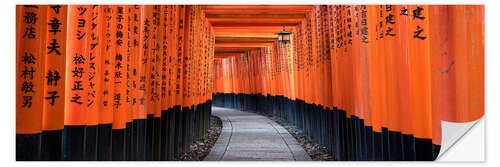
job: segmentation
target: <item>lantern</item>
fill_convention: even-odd
[[[275,34],[279,35],[279,39],[278,42],[285,43],[286,43],[290,42],[291,36],[292,33],[285,30],[285,27],[283,27],[283,31],[282,31],[278,33]]]

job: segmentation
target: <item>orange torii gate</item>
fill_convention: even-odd
[[[479,5],[314,5],[300,12],[296,10],[271,12],[271,6],[205,6],[206,11],[212,14],[210,19],[222,41],[215,46],[228,48],[221,49],[216,64],[216,81],[223,85],[214,86],[216,105],[257,111],[272,114],[294,123],[314,141],[326,146],[337,160],[434,160],[440,152],[441,140],[441,121],[468,122],[478,120],[484,113],[484,7]],[[280,32],[276,25],[289,25],[295,21],[293,28],[293,41],[286,43],[274,42],[265,46],[263,39],[266,31]],[[250,44],[263,49],[235,49]],[[258,75],[240,75],[247,70],[257,70],[249,73]],[[246,9],[245,14],[240,14],[234,10]],[[246,81],[257,85],[248,88]],[[244,106],[250,102],[257,107]],[[246,40],[252,36],[254,41]]]
[[[16,160],[170,160],[183,152],[193,141],[204,137],[209,125],[211,106],[212,85],[209,79],[212,72],[214,53],[215,33],[199,6],[159,5],[17,5],[17,20],[16,81],[17,85],[16,104]],[[200,36],[192,34],[205,34]]]

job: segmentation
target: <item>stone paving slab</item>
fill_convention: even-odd
[[[223,123],[222,132],[208,156],[203,160],[210,161],[309,161],[312,160],[291,134],[289,134],[287,130],[280,125],[264,116],[256,114],[227,108],[213,107],[212,110],[212,114],[219,117]]]

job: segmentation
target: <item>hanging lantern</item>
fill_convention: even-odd
[[[284,29],[280,32],[275,34],[279,35],[279,39],[278,42],[285,43],[286,43],[290,42],[291,38],[291,34],[293,33],[290,32],[285,30],[285,27],[282,28]]]

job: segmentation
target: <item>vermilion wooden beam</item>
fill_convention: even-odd
[[[305,18],[306,15],[304,14],[206,14],[205,17],[210,18]]]
[[[217,52],[221,52],[238,51],[249,51],[261,48],[259,47],[215,47],[215,51],[217,54]]]
[[[305,19],[303,17],[293,18],[281,18],[263,17],[256,17],[248,18],[230,17],[224,17],[222,18],[208,18],[206,19],[212,22],[232,21],[247,21],[270,22],[278,21],[285,22],[299,22]]]
[[[215,34],[216,38],[221,37],[243,37],[260,38],[278,38],[278,35],[274,34],[266,33],[244,33],[226,32],[220,32]]]
[[[313,5],[203,5],[200,7],[204,10],[217,9],[221,10],[221,9],[225,10],[232,9],[253,9],[257,10],[270,9],[296,9],[311,10],[312,6]]]
[[[264,22],[258,23],[245,23],[237,22],[233,23],[229,22],[211,22],[211,25],[214,27],[236,27],[255,27],[272,26],[296,26],[300,23],[299,22],[285,23],[262,23]]]
[[[274,23],[270,24],[259,22],[254,22],[242,23],[245,21],[239,21],[241,22],[237,22],[229,23],[230,22],[224,23],[218,23],[212,22],[213,26],[213,28],[220,28],[217,30],[213,30],[216,31],[229,31],[234,30],[232,31],[257,32],[261,32],[268,33],[270,32],[275,33],[279,32],[282,30],[284,25],[288,31],[292,30],[294,33],[295,31],[291,29],[291,27],[295,27],[300,25],[300,22],[294,23],[293,24],[289,23]],[[240,28],[226,28],[227,27],[242,27]],[[221,28],[225,28],[227,29],[219,29]]]
[[[236,55],[215,55],[215,58],[218,58],[222,59],[234,56],[240,56],[242,55],[238,55],[234,54]]]
[[[225,58],[235,56],[241,56],[245,54],[246,53],[216,53],[214,54],[215,58]]]
[[[213,20],[209,20],[213,27],[214,26],[244,26],[249,27],[253,25],[254,26],[295,26],[302,22],[302,20],[300,19],[254,19],[227,19],[223,19]]]
[[[278,40],[278,38],[268,38],[250,37],[216,37],[215,40],[216,43],[221,42],[273,42]]]
[[[249,13],[256,14],[303,14],[309,12],[309,10],[280,10],[269,9],[265,10],[248,10]],[[242,9],[230,9],[226,10],[205,10],[204,12],[207,14],[241,14]],[[248,9],[244,9],[242,10],[246,10]]]
[[[242,46],[246,46],[251,45],[249,46],[260,45],[270,45],[274,43],[275,42],[262,42],[256,41],[244,42],[244,43],[236,41],[228,41],[224,42],[218,42],[219,46],[224,47],[223,45],[229,44],[232,48],[233,45],[230,45],[233,44],[235,45],[233,46],[237,46],[236,44],[238,44]]]
[[[234,53],[245,53],[252,50],[257,50],[255,49],[246,49],[248,50],[236,51],[217,51],[213,53],[218,54]]]
[[[243,9],[244,10],[246,14],[304,14],[308,12],[312,9],[312,5],[208,5],[206,6],[202,6],[202,11],[203,9],[206,14],[241,14]]]
[[[255,43],[243,42],[239,42],[237,43],[217,43],[216,42],[215,47],[265,47],[272,46],[273,44],[273,42],[267,42]]]
[[[263,27],[255,28],[248,28],[240,27],[236,28],[230,27],[232,28],[220,27],[214,27],[215,35],[217,37],[263,37],[272,38],[276,38],[279,36],[275,33],[282,31],[283,27],[281,25],[280,27],[262,28]],[[295,32],[295,27],[288,27],[287,25],[286,30],[291,32]]]
[[[201,7],[210,23],[214,29],[216,38],[215,51],[216,57],[224,57],[240,55],[252,50],[259,49],[263,47],[268,47],[274,44],[278,37],[275,33],[277,33],[283,30],[283,26],[285,26],[287,31],[295,32],[295,27],[305,20],[305,14],[311,11],[312,7],[311,5],[208,5]]]

